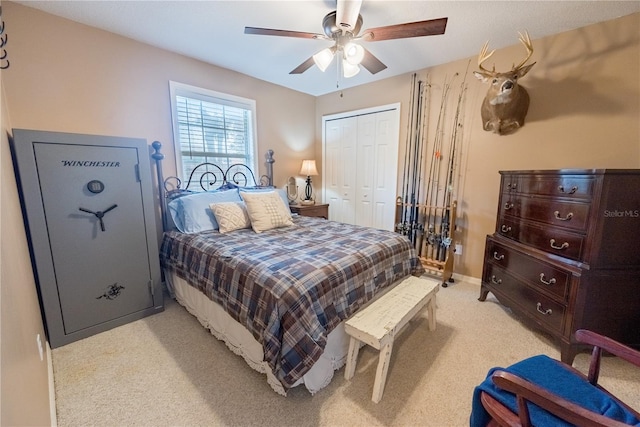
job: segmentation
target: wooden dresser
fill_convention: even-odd
[[[490,291],[524,321],[539,327],[557,339],[560,343],[562,360],[570,364],[580,349],[575,343],[574,334],[577,329],[590,329],[634,347],[640,347],[640,170],[618,170],[604,169],[582,170],[563,169],[538,171],[501,171],[501,185],[495,234],[487,236],[481,289],[479,301],[484,301]]]

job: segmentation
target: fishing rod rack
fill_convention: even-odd
[[[456,73],[452,79],[446,80],[441,86],[441,100],[439,106],[434,106],[437,111],[437,121],[434,127],[430,129],[429,118],[431,111],[431,85],[428,75],[426,80],[420,80],[413,74],[411,84],[411,92],[402,184],[402,195],[397,197],[396,206],[395,231],[408,237],[427,272],[441,277],[443,288],[454,282],[453,273],[455,246],[453,239],[457,214],[456,188],[458,183],[462,141],[464,105],[466,98],[466,77],[461,82],[456,100],[449,100],[453,80],[459,75]],[[449,104],[455,105],[455,114],[450,120],[446,117]]]
[[[396,231],[409,237],[415,248],[423,267],[430,273],[442,277],[443,287],[447,287],[447,283],[454,283],[453,272],[455,246],[450,236],[455,229],[455,220],[457,213],[457,202],[453,201],[449,207],[420,205],[413,206],[403,203],[398,197],[396,213]],[[403,223],[401,215],[406,208],[412,208],[417,209],[417,221],[413,223]]]

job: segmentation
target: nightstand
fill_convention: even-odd
[[[328,210],[329,204],[316,204],[314,205],[290,205],[291,212],[304,216],[311,217],[318,217],[328,219]]]

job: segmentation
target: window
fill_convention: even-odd
[[[192,170],[200,163],[207,162],[217,164],[224,170],[234,164],[240,163],[249,166],[257,178],[256,155],[255,157],[257,143],[255,135],[255,101],[170,81],[170,90],[173,124],[174,142],[178,174],[184,182],[188,180]]]

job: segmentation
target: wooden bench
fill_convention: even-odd
[[[351,337],[348,353],[345,374],[345,379],[350,380],[354,374],[361,342],[367,344],[380,351],[372,398],[373,402],[378,403],[382,398],[392,350],[394,338],[411,319],[426,306],[428,307],[428,320],[429,330],[435,330],[436,324],[436,294],[439,289],[439,282],[429,279],[410,276],[377,300],[357,313],[345,322],[345,331]]]

